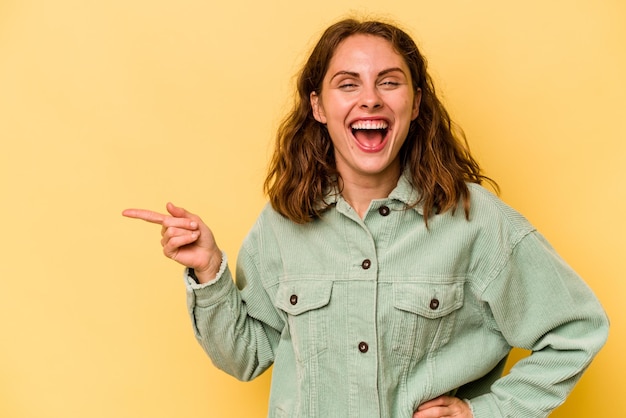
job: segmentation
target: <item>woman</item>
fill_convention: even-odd
[[[139,209],[125,210],[124,215],[162,225],[163,253],[186,267],[189,309],[197,338],[216,366],[244,381],[254,378],[274,364],[269,417],[543,417],[560,405],[607,338],[608,322],[601,306],[586,284],[563,262],[539,233],[521,216],[479,185],[485,179],[461,136],[454,134],[449,116],[436,96],[423,58],[408,34],[386,23],[344,20],[326,29],[299,76],[297,103],[281,126],[265,186],[271,204],[264,209],[240,249],[235,286],[225,258],[201,218],[169,203],[166,215]],[[533,351],[502,378],[506,357],[513,346]]]

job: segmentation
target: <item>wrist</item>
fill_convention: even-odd
[[[213,280],[216,278],[220,270],[222,262],[222,253],[218,250],[215,256],[211,257],[208,264],[205,268],[191,268],[190,271],[191,277],[195,279],[199,284],[203,284]]]

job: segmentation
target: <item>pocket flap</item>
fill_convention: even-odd
[[[329,304],[333,283],[331,280],[319,281],[321,280],[299,280],[293,281],[281,282],[277,290],[276,299],[275,303],[278,308],[292,315],[298,315],[311,310],[320,308]]]
[[[398,309],[410,312],[428,318],[435,319],[449,314],[463,305],[463,282],[443,283],[422,283],[413,282],[411,283],[394,283],[394,306]]]

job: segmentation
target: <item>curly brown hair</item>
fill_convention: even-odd
[[[463,132],[454,125],[448,113],[436,94],[432,79],[428,73],[426,61],[410,36],[394,25],[378,21],[362,21],[347,19],[338,22],[327,28],[314,48],[298,77],[295,101],[292,109],[279,126],[274,153],[269,168],[264,187],[273,208],[282,215],[297,223],[307,223],[319,217],[330,206],[323,201],[330,189],[336,185],[340,176],[336,169],[333,145],[326,127],[314,119],[310,99],[311,92],[320,93],[322,83],[332,57],[338,46],[348,37],[359,34],[378,36],[387,40],[404,59],[410,70],[414,92],[422,91],[419,115],[410,125],[407,137],[399,153],[401,166],[410,173],[411,184],[420,192],[420,198],[411,207],[422,205],[426,224],[431,215],[455,209],[462,200],[466,218],[469,217],[470,196],[466,182],[481,183],[485,180],[497,187],[494,181],[483,175],[477,162],[471,155]]]

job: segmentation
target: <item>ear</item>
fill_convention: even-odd
[[[415,94],[412,112],[411,119],[411,120],[415,120],[418,117],[419,113],[419,107],[421,102],[422,92],[420,88],[419,87],[415,93]]]
[[[314,91],[310,93],[310,101],[314,118],[319,122],[326,125],[327,120],[321,103],[319,95]]]

